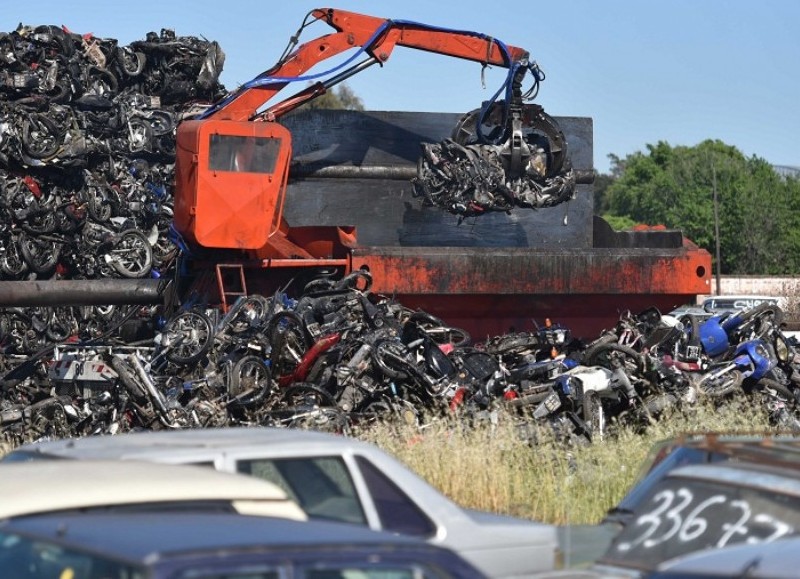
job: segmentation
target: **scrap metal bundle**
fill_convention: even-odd
[[[576,179],[564,134],[555,119],[547,114],[541,106],[534,104],[512,106],[500,100],[493,105],[465,114],[456,126],[451,137],[438,143],[423,143],[416,176],[413,181],[414,195],[421,198],[425,204],[441,208],[460,216],[476,216],[493,211],[509,211],[517,207],[535,209],[550,207],[569,201],[575,196]]]
[[[422,198],[427,205],[439,207],[452,213],[464,216],[476,216],[492,211],[509,211],[516,207],[535,209],[555,206],[573,198],[575,190],[575,178],[572,170],[549,178],[545,176],[546,161],[543,150],[535,152],[524,173],[513,179],[509,178],[502,156],[502,148],[494,145],[462,145],[448,138],[440,143],[426,143],[422,145],[422,155],[418,167],[418,175],[413,182],[415,195]]]
[[[176,124],[181,120],[204,109],[200,104],[218,99],[225,91],[217,81],[225,58],[218,44],[193,37],[178,37],[170,30],[147,34],[146,39],[123,46],[113,39],[77,34],[59,26],[19,26],[14,32],[0,34],[0,210],[3,224],[0,236],[0,277],[4,279],[53,278],[141,277],[161,273],[174,253],[167,235],[171,216]]]

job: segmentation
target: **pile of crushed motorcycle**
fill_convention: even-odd
[[[0,277],[7,280],[28,279],[121,277],[136,278],[157,275],[169,267],[176,248],[168,236],[172,213],[175,149],[175,126],[182,120],[198,114],[225,92],[218,79],[225,56],[217,43],[178,35],[166,29],[124,47],[114,40],[73,33],[59,26],[19,26],[15,31],[0,34],[0,216],[3,226],[0,236]]]
[[[617,324],[589,344],[572,338],[568,330],[548,322],[534,331],[511,333],[473,343],[467,333],[426,312],[409,310],[391,298],[370,292],[370,273],[358,270],[339,280],[323,278],[310,282],[296,300],[284,294],[241,296],[225,314],[216,308],[186,307],[161,322],[156,308],[35,308],[7,310],[0,315],[5,350],[0,411],[0,436],[11,444],[42,438],[123,432],[134,429],[191,428],[230,425],[271,425],[345,431],[351,426],[398,419],[422,426],[438,417],[457,416],[469,421],[503,409],[526,425],[541,424],[567,441],[589,441],[612,435],[616,425],[644,426],[706,399],[720,404],[750,396],[782,428],[795,428],[799,363],[795,341],[781,331],[783,311],[765,303],[750,310],[716,315],[701,322],[691,315],[679,319],[651,310],[621,316]],[[124,339],[126,326],[143,318],[153,322],[153,338]],[[19,335],[39,336],[27,346]],[[24,352],[32,345],[40,350],[32,354]]]
[[[708,397],[722,402],[742,396],[754,397],[778,424],[795,426],[798,373],[794,342],[781,333],[782,311],[773,305],[698,321],[690,316],[678,320],[654,310],[624,314],[616,325],[588,344],[572,338],[568,329],[547,323],[533,330],[476,340],[428,312],[410,310],[391,298],[372,292],[369,272],[356,271],[342,279],[322,278],[311,281],[298,295],[245,296],[226,311],[187,303],[174,314],[159,306],[18,307],[0,310],[0,441],[16,444],[45,437],[65,437],[143,429],[262,424],[344,430],[350,425],[397,418],[422,426],[435,417],[453,415],[475,420],[502,407],[523,422],[546,425],[569,440],[591,440],[608,435],[616,424],[644,425]],[[176,123],[199,112],[224,92],[217,81],[224,57],[218,44],[164,30],[130,46],[53,26],[23,27],[0,37],[0,280],[173,277],[183,252],[170,238]]]

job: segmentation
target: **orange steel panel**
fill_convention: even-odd
[[[642,250],[593,249],[576,251],[496,250],[449,248],[438,249],[422,248],[407,248],[405,253],[394,248],[365,248],[354,251],[353,268],[367,267],[374,277],[373,290],[384,293],[411,294],[494,294],[503,295],[526,294],[700,294],[709,292],[711,270],[710,255],[704,250],[679,250],[670,253],[652,249]]]
[[[185,123],[178,128],[178,166],[182,169],[176,173],[175,222],[179,231],[190,240],[205,247],[247,249],[256,249],[265,245],[270,234],[278,229],[281,216],[288,164],[291,156],[291,134],[282,125],[273,124],[211,120]],[[230,166],[225,169],[213,168],[210,161],[210,145],[212,138],[229,137],[241,140],[241,146],[230,150]],[[256,144],[265,142],[276,143],[271,172],[263,172],[267,169],[252,160],[259,150],[267,148]]]

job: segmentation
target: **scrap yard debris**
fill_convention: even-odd
[[[0,440],[15,445],[40,438],[110,434],[131,430],[265,424],[345,431],[349,426],[400,417],[421,424],[435,416],[455,415],[473,418],[502,407],[521,421],[551,428],[566,441],[589,441],[611,435],[613,423],[643,425],[708,398],[720,403],[745,395],[766,409],[776,424],[798,428],[796,344],[782,333],[782,310],[769,304],[700,321],[691,315],[676,318],[654,310],[622,314],[617,325],[589,343],[573,338],[568,329],[547,322],[531,330],[477,340],[429,312],[408,309],[394,299],[371,291],[370,272],[358,270],[338,279],[326,276],[312,281],[296,294],[243,295],[227,310],[186,300],[180,307],[134,306],[19,307],[0,309]],[[22,26],[0,38],[0,280],[18,280],[172,279],[179,274],[183,247],[172,229],[176,125],[199,114],[226,93],[218,81],[225,56],[218,44],[164,30],[127,45],[56,26]],[[524,104],[510,126],[521,135],[526,147],[512,152],[516,172],[510,172],[504,146],[458,138],[424,146],[415,192],[426,202],[465,215],[522,207],[548,207],[571,199],[575,183],[562,133],[540,107]],[[506,126],[500,107],[467,115],[461,122],[461,136]]]

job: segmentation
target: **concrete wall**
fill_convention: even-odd
[[[790,302],[800,302],[800,276],[777,276],[773,277],[765,276],[720,276],[720,292],[715,291],[713,295],[762,295],[784,297]],[[717,284],[716,278],[712,276],[711,283],[712,289],[716,290]],[[699,304],[708,295],[700,295],[697,300]]]

